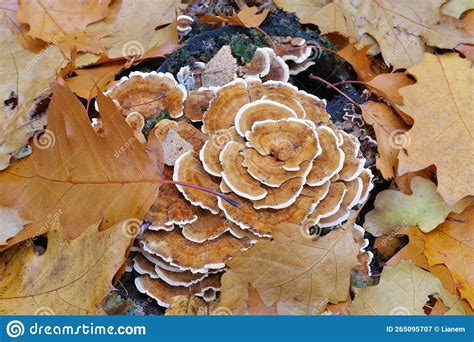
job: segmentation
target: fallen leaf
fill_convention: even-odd
[[[370,87],[375,89],[378,95],[383,97],[387,99],[390,103],[394,103],[398,105],[403,105],[403,98],[400,94],[399,91],[400,88],[416,83],[411,79],[409,78],[407,74],[403,73],[385,73],[375,76],[371,81],[367,82]]]
[[[444,221],[450,212],[458,213],[464,210],[471,202],[467,199],[460,202],[453,206],[447,205],[437,191],[435,184],[430,181],[420,177],[414,177],[411,182],[412,195],[407,195],[395,190],[387,190],[380,192],[377,196],[374,204],[375,208],[366,215],[365,219],[364,228],[374,236],[379,236],[383,234],[389,235],[398,228],[416,224],[423,232],[428,232]]]
[[[474,77],[474,71],[469,60],[461,58],[456,52],[440,55],[425,54],[423,62],[406,70],[417,79],[416,84],[401,88],[400,93],[403,97],[404,105],[399,108],[414,119],[414,126],[402,137],[407,143],[398,155],[399,162],[398,173],[402,174],[423,169],[431,165],[435,165],[437,171],[438,191],[446,202],[452,205],[466,196],[474,194],[474,167],[474,154],[472,153],[474,125],[474,113],[472,109],[472,97],[470,91],[473,87]]]
[[[467,12],[462,20],[463,29],[470,37],[474,37],[474,10],[471,10]],[[466,56],[470,61],[474,61],[474,45],[466,44],[461,44],[456,47],[456,50],[460,52]]]
[[[260,296],[257,290],[249,284],[248,287],[248,292],[247,307],[249,315],[277,315],[277,309],[275,303],[269,306],[265,305]]]
[[[271,9],[267,8],[258,13],[261,10],[255,6],[253,7],[246,7],[244,8],[236,14],[229,16],[221,14],[217,16],[209,15],[204,15],[199,18],[200,21],[206,23],[228,23],[228,24],[240,26],[248,28],[255,28],[259,26],[264,21],[268,14]]]
[[[23,24],[27,24],[29,28],[27,34],[34,38],[37,38],[49,43],[52,43],[60,47],[65,54],[69,56],[72,50],[84,51],[98,53],[104,52],[99,41],[100,37],[107,33],[104,31],[92,36],[85,33],[87,26],[103,19],[107,16],[111,0],[105,0],[101,1],[93,0],[77,1],[73,0],[51,1],[38,0],[36,1],[20,1],[16,17],[19,22]]]
[[[164,314],[169,316],[174,315],[190,315],[194,316],[198,314],[199,310],[204,307],[205,307],[206,303],[200,298],[193,295],[178,295],[171,298],[171,305],[166,310]]]
[[[304,314],[309,315],[322,313],[328,303],[335,303],[346,300],[349,292],[351,270],[358,265],[357,256],[359,252],[359,245],[355,242],[352,231],[352,227],[348,226],[331,232],[327,235],[319,239],[313,240],[304,235],[298,226],[292,225],[282,225],[272,228],[273,241],[262,240],[249,250],[236,255],[227,263],[229,271],[224,274],[222,282],[222,299],[220,305],[231,308],[234,314],[241,314],[242,307],[240,298],[248,296],[248,290],[247,285],[241,285],[249,283],[257,292],[266,306],[276,305],[277,312],[281,315],[294,314]]]
[[[461,213],[457,214],[450,214],[445,222],[441,224],[434,230],[427,234],[416,228],[409,229],[407,233],[409,237],[409,243],[401,252],[403,256],[400,257],[415,260],[421,255],[426,257],[428,264],[430,268],[440,264],[446,265],[453,277],[455,289],[459,291],[461,298],[465,298],[474,309],[474,232],[472,228],[474,227],[474,206],[470,206]]]
[[[312,18],[320,8],[330,2],[330,0],[273,0],[274,4],[282,9],[287,12],[294,12],[300,19],[300,23],[307,23],[311,22]]]
[[[338,52],[337,54],[351,65],[354,69],[361,81],[366,82],[370,81],[376,76],[375,72],[371,69],[371,62],[367,56],[367,51],[371,46],[367,46],[358,51],[354,44],[349,44]]]
[[[57,70],[65,64],[65,58],[56,46],[50,46],[39,54],[36,54],[24,49],[12,32],[5,27],[0,25],[0,40],[2,48],[0,52],[0,73],[2,77],[0,88],[0,171],[8,166],[12,154],[24,146],[35,131],[42,129],[46,122],[45,118],[41,116],[40,102],[48,96],[51,92],[49,84],[56,74]]]
[[[400,140],[400,136],[408,130],[408,125],[397,115],[393,111],[389,106],[384,103],[380,103],[369,101],[360,106],[362,111],[362,116],[365,122],[373,127],[376,136],[378,156],[376,158],[376,166],[381,172],[385,179],[394,178],[398,163],[397,157],[400,150],[404,147],[403,140]]]
[[[441,282],[432,274],[418,267],[413,263],[405,261],[395,267],[385,266],[382,272],[380,281],[378,285],[364,288],[358,290],[350,308],[351,315],[425,315],[423,308],[431,295],[437,294],[442,299],[445,306],[449,308],[446,314],[453,315],[465,315],[459,298],[451,294],[443,288]]]
[[[323,33],[337,32],[358,41],[367,35],[373,38],[380,46],[384,60],[389,65],[393,65],[394,69],[406,68],[421,61],[427,46],[451,49],[462,43],[474,43],[474,38],[468,36],[460,27],[460,21],[454,18],[442,15],[439,8],[446,0],[439,0],[416,2],[409,0],[400,0],[395,2],[387,0],[351,0],[343,0],[327,4],[313,15],[306,17],[300,22],[316,24]]]
[[[104,297],[113,289],[112,282],[114,275],[126,259],[126,252],[134,237],[126,232],[121,224],[117,224],[106,231],[100,233],[96,224],[86,228],[81,236],[73,240],[69,240],[64,234],[64,229],[56,222],[48,234],[48,244],[45,253],[40,256],[34,253],[32,246],[25,244],[20,245],[15,254],[7,265],[4,277],[0,283],[0,314],[5,315],[68,315],[103,314],[99,305]]]
[[[60,84],[61,79],[53,86],[53,95],[48,112],[48,128],[43,135],[35,139],[32,155],[12,164],[9,169],[0,173],[0,193],[10,195],[0,197],[0,205],[14,209],[26,220],[31,222],[17,235],[8,241],[8,246],[50,230],[49,216],[62,212],[59,218],[67,238],[77,238],[89,225],[99,222],[102,230],[130,217],[141,218],[155,200],[161,180],[161,151],[158,139],[152,139],[146,147],[136,141],[130,128],[121,117],[111,99],[100,93],[98,99],[101,117],[104,128],[104,136],[98,136],[92,127],[86,111],[80,102],[66,86]]]
[[[0,245],[4,245],[8,239],[16,235],[20,231],[22,230],[24,225],[29,222],[22,219],[16,210],[0,206],[0,224],[1,228],[0,235]]]
[[[456,18],[460,18],[463,13],[469,10],[474,8],[474,0],[447,0],[441,7],[441,11],[444,15],[448,15],[453,17]]]
[[[86,34],[94,36],[100,32],[107,31],[110,33],[99,40],[105,50],[105,55],[108,60],[118,59],[139,60],[147,55],[147,58],[152,57],[147,51],[154,50],[153,55],[157,55],[156,48],[171,46],[175,47],[178,42],[178,38],[175,8],[176,4],[176,0],[161,0],[159,6],[154,2],[147,0],[123,0],[122,4],[115,20],[111,23],[102,21],[88,26],[86,29]],[[101,59],[100,55],[88,53],[78,57],[77,63],[77,67],[94,64]]]
[[[122,68],[124,67],[123,62],[118,61],[100,65],[96,67],[87,69],[77,69],[73,71],[78,75],[66,79],[66,83],[75,94],[85,99],[89,100],[97,96],[97,88],[101,91],[105,91],[108,87],[112,86],[115,75],[119,73]]]

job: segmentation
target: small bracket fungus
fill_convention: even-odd
[[[128,116],[131,112],[138,112],[145,118],[155,117],[162,112],[167,111],[172,118],[177,118],[183,115],[183,103],[187,96],[187,92],[184,86],[177,83],[172,74],[152,72],[148,73],[138,72],[133,72],[128,76],[123,77],[120,81],[105,92],[112,98],[117,105],[119,110],[124,117]]]
[[[191,33],[192,28],[191,26],[194,21],[194,19],[189,16],[185,15],[179,15],[177,18],[177,29],[180,35],[187,35],[190,31]]]

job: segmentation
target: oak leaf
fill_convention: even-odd
[[[398,228],[416,224],[423,232],[428,232],[444,221],[450,212],[458,213],[464,210],[470,203],[469,199],[463,200],[453,206],[447,205],[437,191],[435,184],[428,180],[420,177],[414,177],[411,181],[411,185],[412,195],[407,195],[395,190],[387,190],[380,192],[377,196],[374,204],[375,208],[366,215],[365,219],[364,228],[369,232],[375,236],[379,236],[383,234],[390,234]]]
[[[222,298],[220,304],[232,310],[235,315],[245,313],[246,307],[245,301],[249,297],[247,283],[255,289],[265,305],[270,306],[275,304],[278,314],[317,314],[323,311],[328,303],[336,303],[346,300],[349,292],[351,270],[359,264],[357,257],[359,250],[359,245],[355,242],[351,226],[346,226],[339,230],[333,231],[318,240],[308,239],[296,225],[283,225],[272,228],[273,240],[260,241],[250,250],[237,254],[227,263],[229,270],[222,278]],[[247,298],[242,302],[241,297]]]
[[[312,18],[318,10],[331,1],[329,0],[273,0],[274,4],[282,9],[287,12],[294,12],[299,18],[301,23],[310,23]]]
[[[376,166],[381,172],[385,179],[394,178],[398,163],[397,157],[402,146],[397,143],[398,136],[406,132],[409,128],[407,124],[397,115],[393,111],[389,106],[384,103],[380,103],[369,101],[360,106],[362,111],[362,116],[365,122],[373,127],[376,136],[378,156],[376,158]]]
[[[449,309],[446,314],[457,315],[465,315],[459,298],[451,294],[443,288],[441,282],[432,274],[418,267],[412,262],[404,261],[395,267],[385,266],[382,272],[380,281],[378,285],[364,288],[358,290],[350,308],[351,315],[424,315],[423,307],[428,300],[430,295],[437,295]]]
[[[358,41],[367,36],[372,37],[380,46],[384,60],[389,65],[393,65],[394,69],[406,68],[420,62],[427,46],[451,49],[462,43],[474,43],[474,38],[470,37],[460,28],[460,21],[454,18],[441,15],[440,7],[446,0],[421,1],[401,0],[397,1],[383,0],[343,0],[327,4],[313,15],[301,22],[317,24],[322,33],[337,32]]]
[[[7,27],[0,25],[0,43],[3,48],[0,51],[0,74],[2,78],[0,86],[0,170],[5,169],[9,164],[11,157],[26,144],[28,140],[34,133],[45,125],[46,119],[40,115],[42,111],[39,104],[51,93],[49,84],[56,74],[57,70],[65,64],[65,58],[56,46],[50,46],[39,54],[25,50],[16,37]]]
[[[78,1],[72,0],[50,1],[39,0],[35,1],[20,1],[16,17],[19,22],[23,24],[27,24],[29,28],[28,35],[59,46],[66,55],[70,55],[71,51],[75,48],[79,51],[86,51],[100,53],[103,51],[98,38],[106,34],[105,31],[95,36],[89,35],[84,32],[88,25],[99,21],[103,19],[107,16],[111,0],[106,0],[100,1],[94,0]]]
[[[85,99],[89,100],[97,96],[97,89],[104,92],[106,89],[114,84],[114,77],[124,66],[123,62],[117,61],[99,65],[93,68],[79,69],[73,70],[77,75],[66,79],[67,84],[75,94]]]
[[[123,0],[115,19],[111,22],[101,21],[88,26],[85,32],[87,35],[94,36],[105,30],[110,33],[100,39],[100,44],[106,49],[104,53],[107,59],[126,59],[130,61],[162,55],[165,51],[170,51],[177,46],[178,40],[178,35],[176,21],[176,14],[175,10],[177,1],[171,0],[161,0],[158,6],[156,2],[146,0]],[[77,57],[77,67],[94,64],[103,57],[99,54],[87,53]]]
[[[8,239],[16,235],[19,231],[23,229],[23,226],[28,222],[22,219],[18,212],[12,209],[0,206],[0,222],[1,226],[0,237],[0,245],[4,245]]]
[[[406,70],[417,79],[416,84],[401,88],[400,93],[403,97],[404,105],[399,108],[414,119],[414,126],[403,136],[407,143],[398,155],[399,163],[398,170],[399,174],[421,170],[431,165],[435,165],[437,170],[438,191],[446,202],[452,205],[468,195],[474,195],[474,167],[473,141],[474,123],[474,113],[472,109],[472,91],[474,79],[474,71],[469,60],[463,59],[456,52],[440,55],[425,54],[423,62]]]
[[[473,308],[474,306],[474,232],[472,228],[474,227],[474,206],[470,206],[459,214],[450,214],[447,220],[431,232],[426,234],[414,227],[406,231],[409,237],[409,242],[407,246],[399,252],[402,258],[407,258],[417,261],[421,255],[425,257],[430,268],[442,264],[447,266],[454,280],[454,286],[459,292],[460,296],[468,301]]]
[[[354,44],[349,44],[345,47],[336,53],[342,58],[352,66],[360,80],[364,82],[367,82],[373,79],[377,74],[372,70],[371,66],[371,62],[367,55],[367,51],[371,46],[367,46],[359,50],[358,51]]]
[[[126,253],[127,249],[134,239],[134,235],[124,229],[121,224],[117,224],[105,231],[99,232],[97,224],[86,228],[83,234],[76,239],[70,240],[65,236],[63,228],[56,222],[48,234],[48,242],[46,251],[41,255],[36,254],[31,244],[24,243],[19,246],[6,266],[3,279],[0,283],[0,314],[5,315],[53,315],[103,314],[98,305],[107,294],[113,289],[112,280],[115,274],[126,260]]]
[[[207,15],[202,16],[198,19],[202,22],[207,23],[228,23],[228,24],[240,26],[248,28],[255,28],[259,26],[264,21],[268,14],[270,10],[269,8],[265,9],[259,13],[260,9],[254,6],[255,7],[245,7],[236,14],[229,16],[221,14],[217,16]]]
[[[98,100],[104,131],[103,135],[98,136],[92,127],[85,109],[68,87],[60,79],[53,87],[53,95],[48,112],[48,129],[34,142],[32,155],[14,163],[6,170],[0,173],[0,193],[9,195],[0,197],[0,205],[14,209],[26,220],[31,222],[17,235],[8,241],[7,247],[24,240],[46,232],[50,229],[48,218],[58,212],[64,213],[59,218],[67,238],[77,238],[89,225],[99,222],[102,230],[130,217],[141,218],[155,200],[161,180],[161,147],[157,138],[152,138],[147,146],[143,146],[134,137],[130,128],[122,118],[111,99],[99,93]]]

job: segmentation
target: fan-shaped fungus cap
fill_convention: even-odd
[[[365,158],[360,158],[358,157],[360,146],[360,144],[356,137],[352,136],[347,133],[343,131],[339,131],[340,136],[341,135],[343,140],[341,146],[345,156],[343,166],[339,173],[340,179],[346,181],[350,181],[358,177],[364,168]]]
[[[289,171],[284,168],[285,162],[276,160],[273,156],[263,156],[253,149],[247,149],[243,151],[244,160],[242,165],[246,167],[248,172],[251,176],[267,186],[274,187],[279,187],[288,180],[299,177],[306,178],[312,166],[312,162],[308,161],[301,163],[298,171]]]
[[[168,111],[172,118],[180,117],[183,113],[182,106],[187,94],[185,87],[177,83],[172,74],[152,72],[148,73],[136,72],[132,72],[128,77],[124,77],[117,83],[106,91],[106,94],[110,96],[118,106],[121,113],[125,117],[133,112],[138,112],[145,118],[155,117],[162,112]]]
[[[204,114],[208,109],[212,100],[215,98],[215,93],[214,89],[208,88],[199,88],[198,90],[194,90],[190,91],[188,95],[184,104],[184,113],[187,118],[194,122],[201,121]]]
[[[183,154],[175,161],[173,176],[173,180],[177,182],[183,182],[203,187],[218,192],[219,190],[219,182],[206,172],[202,166],[196,153],[192,151]],[[219,210],[217,204],[216,196],[198,189],[177,185],[178,189],[191,204],[198,206],[204,209],[210,210],[213,214],[217,214]]]
[[[185,15],[179,15],[177,18],[177,29],[180,34],[185,35],[191,32],[192,28],[191,26],[194,21],[194,19],[189,16]]]
[[[243,142],[242,138],[237,134],[235,127],[232,127],[228,129],[223,129],[216,132],[210,136],[201,149],[199,155],[203,166],[206,171],[212,175],[219,177],[221,177],[222,167],[219,157],[221,152],[229,141]]]
[[[261,48],[257,48],[251,61],[244,66],[242,71],[246,77],[253,76],[264,77],[269,73],[270,69],[270,55],[265,49]]]
[[[191,223],[196,221],[197,217],[194,213],[192,207],[183,197],[174,184],[163,184],[160,188],[160,193],[151,207],[145,215],[144,220],[152,223],[148,229],[155,230],[172,230],[175,224],[180,225]],[[166,178],[173,173],[170,167],[165,167],[163,174]]]
[[[204,242],[208,240],[212,240],[220,236],[229,230],[230,223],[221,215],[212,215],[209,211],[198,208],[196,208],[194,212],[196,214],[197,220],[191,223],[185,224],[181,226],[183,235],[187,239],[194,242],[200,243]]]
[[[341,203],[339,210],[335,213],[329,216],[320,219],[317,226],[324,227],[329,227],[334,226],[343,222],[349,217],[350,213],[350,209],[357,204],[363,189],[363,186],[361,178],[357,178],[349,182],[345,182],[344,184],[347,190]]]
[[[296,118],[297,116],[294,110],[287,106],[277,102],[269,100],[257,100],[244,105],[237,113],[235,117],[235,127],[238,133],[245,138],[246,132],[250,131],[255,122],[272,119],[275,120],[286,118]]]
[[[155,299],[159,305],[168,308],[171,304],[172,298],[177,295],[194,295],[203,297],[208,289],[219,290],[220,288],[220,275],[213,275],[205,278],[201,281],[188,287],[182,286],[172,286],[159,279],[154,279],[147,275],[142,275],[142,276],[135,278],[135,285],[139,291]]]
[[[255,149],[262,155],[272,155],[277,159],[285,162],[283,169],[290,171],[298,171],[302,163],[309,160],[312,160],[321,153],[317,135],[315,131],[315,126],[310,121],[292,118],[286,119],[258,121],[253,124],[251,131],[247,132],[246,137],[248,141],[247,145]]]
[[[143,249],[149,253],[159,256],[167,262],[174,266],[193,271],[193,273],[199,272],[205,273],[209,270],[223,268],[227,260],[239,250],[246,249],[251,246],[250,242],[246,239],[237,239],[229,233],[225,233],[217,238],[200,243],[193,242],[188,240],[182,235],[180,230],[174,230],[169,232],[163,231],[154,231],[146,230],[140,239]]]
[[[155,134],[162,144],[165,139],[167,135],[169,130],[172,129],[177,130],[178,128],[178,122],[176,121],[171,120],[167,119],[164,119],[160,121],[155,125],[155,131],[154,129]]]
[[[374,186],[372,182],[373,176],[373,175],[370,169],[363,169],[359,176],[362,180],[363,188],[359,199],[358,204],[360,204],[364,203],[367,199],[371,190],[372,190]]]
[[[325,123],[329,121],[330,117],[326,110],[326,100],[320,100],[317,96],[307,93],[303,91],[298,91],[297,98],[305,110],[306,114],[306,119],[307,119],[315,123]]]
[[[260,237],[270,237],[273,226],[284,223],[289,223],[298,224],[304,221],[314,209],[315,205],[325,196],[329,188],[329,184],[318,187],[304,187],[300,195],[292,205],[284,209],[255,209],[251,201],[238,198],[236,195],[229,195],[233,199],[239,201],[240,207],[239,209],[218,198],[219,206],[224,212],[228,219],[244,229],[248,229]]]
[[[222,171],[221,175],[227,186],[235,193],[242,197],[252,200],[259,200],[263,198],[267,195],[267,192],[256,179],[252,178],[248,173],[246,169],[242,166],[243,158],[241,153],[245,147],[241,144],[233,141],[229,141],[219,155],[219,159],[221,163],[223,171]]]
[[[345,185],[341,182],[330,183],[329,189],[327,194],[317,206],[315,211],[310,214],[307,220],[306,224],[309,226],[316,225],[320,220],[322,218],[330,216],[336,213],[339,209],[346,193],[347,189]]]
[[[300,194],[303,188],[305,182],[305,178],[301,177],[296,177],[298,178],[293,178],[283,183],[279,188],[265,187],[263,188],[267,191],[267,195],[262,199],[253,201],[254,205],[254,208],[259,209],[270,208],[277,209],[281,209],[286,208],[293,204],[296,200]]]
[[[270,60],[270,69],[268,73],[262,78],[265,81],[270,80],[287,82],[289,78],[289,67],[282,58],[278,56],[273,49],[269,48],[262,48],[268,53]]]
[[[283,61],[292,61],[299,64],[303,62],[309,58],[312,54],[312,48],[303,45],[296,46],[291,44],[276,44],[276,50],[277,54],[281,57]]]
[[[322,153],[314,159],[312,168],[307,177],[307,184],[311,186],[317,186],[323,184],[329,180],[342,169],[344,160],[344,154],[339,146],[342,145],[338,137],[332,129],[326,126],[317,127],[317,132]]]
[[[241,107],[250,102],[249,93],[248,95],[246,82],[241,79],[236,79],[235,81],[231,82],[218,90],[216,94],[216,98],[212,101],[208,110],[204,113],[202,130],[206,133],[212,133],[222,129],[231,128],[234,124],[234,120],[235,116]]]
[[[145,144],[146,142],[145,136],[143,135],[142,131],[145,125],[145,120],[141,114],[137,112],[132,112],[126,117],[126,121],[127,123],[131,128],[134,134],[134,135],[140,143]]]

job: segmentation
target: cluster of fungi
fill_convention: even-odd
[[[146,229],[137,237],[136,252],[131,268],[139,274],[135,281],[138,290],[156,299],[161,306],[168,307],[174,295],[196,295],[207,301],[214,300],[220,287],[220,278],[225,270],[225,263],[237,253],[247,250],[260,240],[272,238],[272,227],[282,224],[295,224],[309,239],[316,227],[335,229],[347,219],[352,209],[366,200],[371,189],[372,172],[364,167],[365,159],[360,156],[358,139],[335,127],[325,109],[326,102],[284,81],[266,80],[253,76],[239,78],[221,87],[209,87],[188,91],[168,73],[146,73],[134,72],[107,91],[141,143],[145,141],[142,131],[146,120],[166,111],[170,118],[159,121],[152,132],[162,141],[164,150],[164,177],[173,179],[177,183],[193,183],[197,188],[171,184],[162,185],[158,197],[144,219]],[[209,188],[209,193],[198,188]]]

